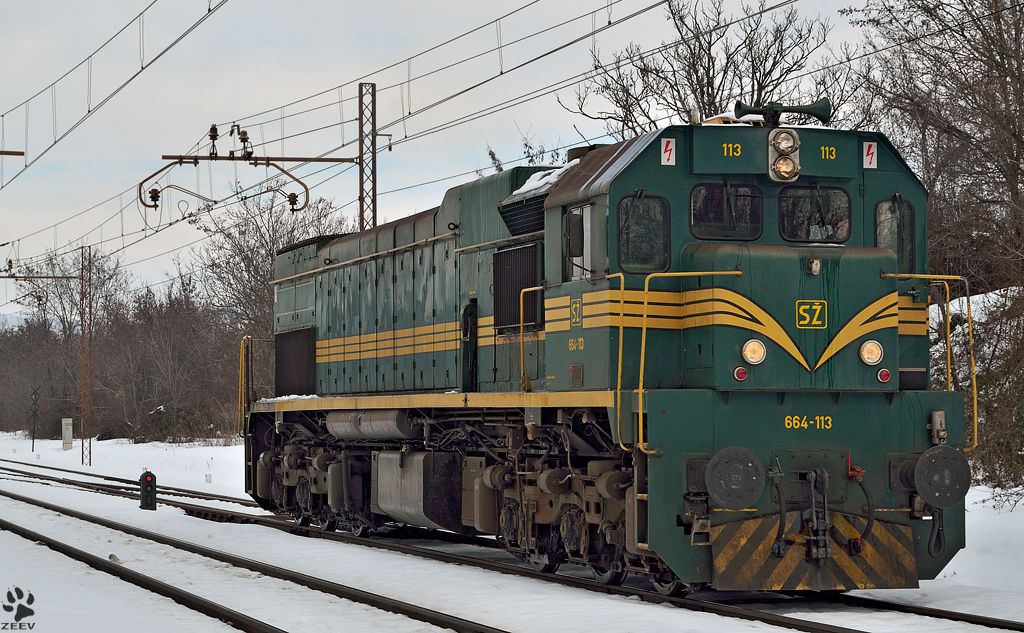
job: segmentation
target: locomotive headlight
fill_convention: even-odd
[[[751,339],[744,344],[742,350],[742,355],[745,361],[752,365],[757,365],[764,361],[766,354],[766,349],[764,344],[760,341],[755,339]]]
[[[772,169],[779,179],[786,180],[792,180],[799,174],[800,168],[797,162],[792,158],[788,156],[781,156],[773,164]]]
[[[783,155],[789,155],[799,148],[799,142],[793,133],[786,131],[779,131],[774,137],[772,144],[779,153]]]
[[[868,340],[862,344],[859,351],[861,360],[866,364],[871,366],[876,365],[883,359],[883,349],[880,343],[874,340]]]
[[[776,182],[792,182],[797,178],[800,172],[800,142],[799,135],[795,129],[783,128],[774,128],[768,133],[767,162],[767,172],[770,179]]]

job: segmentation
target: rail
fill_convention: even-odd
[[[484,558],[370,537],[355,537],[308,526],[301,526],[289,520],[209,508],[208,517],[200,517],[204,507],[161,500],[161,502],[184,509],[188,515],[223,522],[260,525],[298,536],[335,541],[385,551],[396,552],[430,560],[534,579],[602,594],[629,597],[651,604],[670,604],[684,609],[757,622],[809,633],[864,633],[863,631],[725,604],[685,597],[669,597],[653,592],[611,585],[604,585],[580,577],[542,572],[528,567],[498,561],[489,556]],[[81,519],[84,513],[0,489],[0,495],[25,503]],[[117,525],[112,520],[93,517],[97,521],[102,520],[106,528],[122,530],[126,533],[143,532],[140,528]],[[172,539],[163,535],[147,533],[145,537],[160,541]],[[456,621],[438,625],[460,631],[468,630],[456,626]],[[253,569],[271,577],[274,569],[267,565],[265,569]],[[186,544],[190,549],[205,550],[202,545]],[[369,605],[389,610],[387,606]],[[225,557],[226,553],[218,552],[218,557]],[[331,593],[328,588],[319,590]],[[427,620],[408,615],[415,619]]]
[[[83,512],[5,491],[0,491],[0,495],[79,520],[87,522],[233,566],[375,608],[459,633],[507,633],[501,629],[470,621],[445,613],[337,583],[260,561],[232,554]],[[233,614],[236,619],[228,621],[244,631],[285,633],[278,629],[221,607],[227,615]],[[165,584],[168,597],[213,617],[224,617],[215,604],[204,601],[195,603],[207,608],[207,612],[177,598],[178,594],[194,599],[192,595]],[[80,560],[109,573],[127,572],[133,576],[126,578],[130,583],[137,573],[86,553],[89,558]],[[0,519],[0,526],[18,528]],[[24,538],[31,538],[35,533],[25,531]],[[62,546],[73,552],[78,552],[69,546]],[[139,585],[154,591],[149,585]],[[92,564],[97,561],[102,567]]]
[[[252,343],[273,343],[273,339],[257,339],[251,336],[246,336],[241,339],[240,352],[238,387],[239,391],[238,412],[238,424],[237,433],[239,437],[244,437],[244,428],[245,416],[248,409],[247,405],[250,400],[252,368],[250,348]]]
[[[41,544],[58,553],[158,595],[164,596],[185,607],[215,619],[221,620],[239,630],[249,633],[287,633],[281,629],[179,588],[115,563],[0,518],[0,529],[14,534],[34,543]],[[16,497],[11,493],[3,493],[7,496]]]
[[[723,276],[742,276],[742,271],[691,272],[670,272],[649,274],[645,279],[641,342],[641,349],[638,392],[637,435],[637,442],[636,447],[646,454],[654,454],[655,450],[650,450],[644,440],[643,423],[644,407],[643,402],[645,365],[645,359],[647,328],[649,287],[651,279],[656,278],[679,277]]]
[[[521,372],[522,376],[521,379],[522,389],[523,393],[532,391],[529,376],[525,366],[525,341],[524,337],[525,333],[524,314],[524,302],[525,294],[529,292],[544,291],[544,285],[524,288],[520,292],[520,299],[519,303],[520,311],[520,329]]]
[[[973,444],[969,447],[965,445],[964,452],[970,452],[978,446],[978,415],[976,370],[973,349],[973,325],[970,301],[971,296],[968,281],[965,277],[952,275],[899,274],[895,273],[883,273],[881,278],[891,278],[904,280],[909,279],[940,280],[938,281],[957,280],[962,281],[965,286],[965,301],[967,309],[969,344],[969,350],[973,403]],[[949,344],[949,334],[947,329],[947,347]],[[949,320],[947,303],[947,328]]]

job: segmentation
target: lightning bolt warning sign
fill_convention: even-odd
[[[863,145],[864,149],[863,154],[863,168],[868,169],[877,169],[877,142],[864,142]]]
[[[661,164],[664,165],[676,165],[675,146],[675,139],[662,139]]]

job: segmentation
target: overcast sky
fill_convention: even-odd
[[[378,84],[378,127],[394,122],[403,110],[416,110],[490,78],[488,83],[385,130],[397,141],[578,75],[590,68],[591,37],[521,69],[516,66],[609,23],[608,0],[521,0],[511,4],[460,0],[432,3],[386,0],[363,2],[230,0],[55,146],[52,142],[88,112],[89,68],[84,65],[48,91],[47,86],[89,56],[153,0],[32,1],[0,0],[0,109],[5,150],[26,149],[26,111],[17,105],[41,91],[28,105],[28,161],[39,161],[15,178],[26,159],[4,157],[0,203],[0,242],[15,242],[0,249],[2,258],[27,259],[86,240],[108,252],[126,246],[121,255],[141,284],[163,280],[175,253],[188,263],[191,243],[203,235],[184,222],[131,246],[145,226],[167,221],[170,212],[195,211],[195,199],[176,193],[162,216],[152,210],[144,220],[134,192],[139,182],[165,164],[159,157],[191,151],[213,123],[239,122],[256,142],[269,141],[257,154],[315,156],[350,142],[331,156],[356,156],[357,124],[338,125],[356,116],[354,100],[337,107],[338,90],[283,109],[284,105],[343,84],[342,98],[355,98],[357,79],[524,7],[500,21],[501,50],[420,79],[415,77],[496,47],[500,31],[494,24],[367,80]],[[488,145],[506,162],[521,157],[520,129],[547,146],[580,144],[604,133],[600,124],[563,111],[552,94],[447,130],[399,144],[378,158],[380,221],[392,220],[439,204],[445,189],[475,177],[457,175],[488,167]],[[92,59],[91,102],[93,107],[200,19],[218,0],[159,0],[144,14],[142,38],[137,20]],[[217,164],[174,168],[170,183],[195,191],[218,200],[225,198],[236,171],[243,186],[257,184],[266,173],[249,165]],[[602,58],[634,41],[649,49],[672,36],[662,5],[595,35]],[[354,215],[359,184],[355,170],[317,165],[296,170],[317,196],[330,198]],[[832,5],[804,1],[796,5],[805,16],[822,14],[836,24],[835,40],[854,36]],[[655,0],[611,0],[610,19],[615,21],[651,6]],[[513,41],[581,15],[586,17],[517,44]],[[17,296],[13,282],[0,282],[0,304]],[[219,148],[222,155],[232,146],[224,124]],[[446,177],[442,182],[388,194],[382,193]],[[570,86],[557,93],[571,103],[575,92]],[[17,306],[4,305],[0,313],[16,312]]]

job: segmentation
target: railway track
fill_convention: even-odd
[[[166,597],[183,606],[208,616],[222,621],[242,631],[253,633],[287,633],[281,629],[204,598],[76,548],[57,540],[18,525],[4,519],[0,519],[0,529],[10,532],[34,543],[40,543],[61,554],[151,592]]]
[[[198,545],[75,510],[0,490],[2,495],[12,500],[42,508],[61,515],[90,523],[176,549],[354,602],[461,633],[507,633],[503,630],[448,614],[261,562]],[[0,528],[35,542],[39,542],[60,553],[143,588],[167,597],[187,607],[228,623],[242,631],[278,633],[281,629],[123,566],[99,557],[4,519],[0,519]]]
[[[22,466],[71,474],[123,484],[119,488],[127,490],[138,489],[139,481],[106,475],[102,475],[76,470],[41,464],[0,458],[0,463],[16,464]],[[250,499],[245,499],[175,487],[163,485],[157,485],[158,494],[169,494],[206,500],[235,503],[245,506],[255,508],[259,506]],[[24,474],[25,471],[20,471],[0,466],[0,470],[7,470]]]
[[[445,563],[465,565],[497,572],[542,580],[548,582],[594,592],[637,598],[645,602],[673,605],[690,610],[753,621],[810,633],[858,633],[855,629],[770,613],[751,608],[736,606],[737,601],[719,600],[709,596],[693,597],[667,597],[655,592],[626,587],[603,585],[590,580],[564,574],[540,572],[526,566],[402,543],[378,537],[356,537],[297,524],[289,519],[267,515],[256,515],[219,508],[213,508],[162,498],[160,503],[182,509],[191,516],[215,521],[259,525],[310,538],[317,538],[412,555]],[[995,629],[1024,632],[1024,623],[977,615],[848,595],[817,596],[812,594],[796,594],[789,597],[795,602],[839,604],[872,610],[903,613]],[[60,507],[19,496],[19,500],[60,512]],[[61,483],[76,485],[74,480],[34,474],[34,478],[54,480]],[[100,488],[94,491],[121,496],[134,496],[127,493]],[[765,601],[755,595],[746,602]],[[0,490],[0,495],[11,497],[12,493]]]

